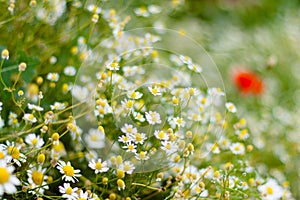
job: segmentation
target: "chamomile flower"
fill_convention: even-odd
[[[106,65],[106,67],[107,69],[113,71],[118,71],[120,68],[119,63],[114,61],[111,62]]]
[[[230,102],[227,102],[225,105],[228,111],[232,113],[235,113],[237,110],[234,104]]]
[[[39,148],[43,146],[44,142],[42,138],[40,138],[40,136],[33,133],[30,134],[25,137],[25,142],[32,147],[37,148]]]
[[[120,169],[122,169],[125,173],[130,174],[132,174],[135,168],[134,164],[129,161],[125,161],[122,165],[121,163]]]
[[[86,190],[85,192],[82,190],[81,189],[79,195],[77,199],[80,200],[88,200],[89,198],[89,194]]]
[[[141,122],[144,122],[145,120],[145,119],[144,115],[139,112],[133,112],[133,115],[135,119]]]
[[[262,199],[265,200],[280,200],[283,195],[284,191],[283,189],[274,179],[270,178],[269,178],[265,184],[258,186],[258,190],[260,191],[262,195]]]
[[[42,107],[32,104],[28,103],[28,108],[31,110],[39,111],[43,111],[44,109]]]
[[[134,9],[134,11],[137,16],[148,17],[150,16],[150,14],[146,7],[141,7]]]
[[[126,66],[122,67],[122,69],[123,73],[124,71],[124,75],[125,77],[129,77],[133,76],[138,73],[139,68],[137,67],[139,66]]]
[[[47,79],[53,82],[57,82],[59,79],[59,74],[57,73],[48,73],[47,75]]]
[[[135,157],[136,159],[141,161],[145,161],[151,158],[149,157],[147,151],[142,151],[138,153],[136,153]]]
[[[180,127],[184,127],[186,122],[185,122],[183,118],[179,117],[170,117],[168,120],[168,121],[170,125],[172,129],[173,127],[173,129],[177,127],[180,128]]]
[[[137,128],[130,124],[124,124],[124,125],[121,129],[121,130],[123,133],[128,134],[128,135],[137,133]]]
[[[78,193],[77,195],[78,188],[76,187],[72,188],[70,184],[71,183],[64,183],[63,186],[59,186],[59,191],[62,195],[62,197],[67,199],[70,200],[74,200],[78,199]]]
[[[199,73],[203,72],[202,71],[202,69],[199,65],[195,64],[189,64],[187,65],[188,69],[189,69],[194,72]]]
[[[155,137],[160,140],[168,140],[169,139],[169,135],[165,132],[162,130],[156,130],[154,133]]]
[[[159,6],[155,5],[149,5],[148,7],[148,11],[152,14],[157,14],[161,12],[162,10],[163,9]]]
[[[134,101],[131,99],[125,99],[121,101],[121,103],[124,109],[129,111],[133,110],[134,106]]]
[[[101,8],[94,4],[91,4],[87,6],[87,10],[95,14],[100,14],[101,12]]]
[[[7,140],[6,143],[6,145],[2,144],[1,143],[1,148],[5,150],[6,150],[7,154],[6,159],[7,157],[7,162],[11,162],[11,161],[15,163],[19,166],[21,166],[21,162],[26,162],[26,156],[22,153],[20,152],[21,146],[15,145],[15,143]]]
[[[162,94],[161,89],[159,87],[155,86],[153,87],[149,86],[148,89],[151,93],[152,95],[157,96],[161,96]]]
[[[130,136],[132,141],[136,144],[143,144],[146,139],[147,139],[147,137],[145,133],[134,133],[136,134],[131,134]]]
[[[8,117],[9,117],[8,125],[9,123],[9,125],[18,127],[19,125],[18,119],[17,118],[17,114],[13,112],[10,112]]]
[[[30,113],[26,113],[26,115],[25,113],[23,117],[26,122],[32,123],[36,123],[37,121],[36,117],[32,114]]]
[[[32,165],[30,170],[27,170],[28,179],[29,187],[32,190],[28,191],[35,194],[37,193],[40,194],[43,194],[45,190],[49,189],[49,186],[47,185],[45,180],[49,177],[45,175],[46,168],[42,169],[41,165],[37,166],[39,167],[33,167]]]
[[[9,59],[9,51],[7,49],[3,49],[5,50],[2,50],[1,55],[2,59],[7,60]]]
[[[68,66],[64,68],[64,74],[68,76],[74,76],[76,74],[76,70],[74,66]]]
[[[55,101],[54,105],[50,105],[51,110],[62,110],[66,108],[66,105],[64,103],[56,102]]]
[[[62,179],[69,182],[70,181],[74,183],[79,180],[76,178],[81,176],[80,171],[81,170],[77,169],[75,170],[72,166],[70,162],[67,162],[67,163],[61,160],[58,162],[57,169],[61,172],[59,173],[63,174]]]
[[[86,144],[87,142],[88,147],[92,148],[97,149],[103,148],[105,145],[105,133],[98,129],[90,129],[88,133],[84,137]]]
[[[98,155],[96,151],[90,150],[85,154],[85,156],[88,161],[91,161],[93,158],[94,160],[98,159]]]
[[[152,111],[147,112],[145,113],[146,119],[147,120],[149,124],[153,125],[156,124],[160,124],[162,122],[160,118],[160,114],[158,112]]]
[[[127,93],[127,97],[133,99],[139,99],[144,95],[142,93],[135,91],[131,91]]]
[[[179,58],[181,61],[182,62],[185,64],[190,65],[194,64],[193,63],[191,58],[187,56],[181,55],[180,54]]]
[[[178,149],[178,146],[176,142],[172,142],[164,140],[162,141],[161,142],[161,149],[165,151],[168,155],[175,153]]]
[[[131,142],[127,142],[122,148],[126,149],[126,152],[130,152],[135,153],[137,152],[137,148],[136,150],[137,146],[137,145]]]
[[[230,149],[233,154],[241,155],[245,154],[245,147],[243,143],[240,143],[239,142],[231,144]]]
[[[20,185],[21,183],[19,179],[13,174],[14,168],[12,165],[8,166],[7,166],[5,162],[1,161],[0,164],[0,196],[3,196],[4,193],[11,194],[18,192],[16,186]]]
[[[172,54],[172,56],[171,54],[169,58],[171,62],[172,62],[177,66],[182,66],[184,64],[180,58],[176,55]]]
[[[101,159],[96,160],[98,161],[92,160],[90,161],[88,165],[89,167],[95,171],[95,175],[96,174],[104,172],[107,172],[109,169],[108,164],[105,160],[103,163]]]

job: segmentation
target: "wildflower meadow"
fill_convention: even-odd
[[[0,3],[0,53],[0,199],[32,199],[41,200],[56,199],[79,200],[168,200],[183,199],[192,200],[205,199],[234,200],[238,199],[281,200],[300,199],[300,145],[299,134],[300,78],[299,74],[300,50],[300,3],[295,0],[263,0],[259,1],[207,0],[51,0],[44,1],[28,0],[5,0]]]

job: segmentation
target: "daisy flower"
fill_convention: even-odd
[[[53,82],[57,82],[59,79],[59,74],[57,73],[48,73],[47,75],[47,79]]]
[[[135,168],[134,164],[129,161],[125,161],[120,167],[120,169],[122,169],[125,173],[130,174],[132,174]]]
[[[144,142],[147,138],[146,134],[144,133],[136,133],[132,135],[130,135],[132,141],[136,144],[143,144]]]
[[[17,192],[16,186],[21,184],[21,183],[17,177],[13,174],[12,174],[14,170],[14,167],[10,165],[11,166],[7,166],[6,163],[1,161],[0,164],[0,195],[1,197],[4,193],[11,194]]]
[[[136,151],[137,145],[131,142],[129,142],[124,145],[126,146],[121,147],[127,150],[125,151],[127,152],[131,152],[136,153],[137,149]]]
[[[153,87],[149,86],[148,89],[151,93],[152,95],[157,96],[161,96],[162,94],[162,93],[159,87],[155,86]]]
[[[146,7],[142,7],[134,9],[134,11],[137,16],[148,17],[150,16],[150,14]]]
[[[78,188],[77,187],[73,188],[71,187],[70,183],[64,183],[63,186],[59,186],[59,192],[62,193],[62,197],[65,198],[69,200],[74,200],[78,199],[78,195],[77,192]]]
[[[138,133],[137,132],[137,127],[136,129],[133,125],[129,124],[124,124],[124,125],[121,129],[122,132],[129,135],[132,134]]]
[[[42,138],[40,138],[40,136],[33,133],[30,134],[25,137],[25,142],[29,145],[35,148],[39,148],[43,146],[44,142]]]
[[[170,155],[171,154],[175,153],[178,149],[178,145],[174,142],[172,142],[164,140],[165,141],[161,141],[161,149],[165,151],[166,153]]]
[[[28,103],[28,108],[31,110],[39,111],[43,111],[44,109],[42,107],[32,104]]]
[[[68,76],[74,76],[76,74],[76,70],[75,67],[71,66],[68,66],[64,68],[64,74]]]
[[[154,133],[155,137],[160,140],[168,140],[169,139],[169,135],[165,132],[162,130],[156,130]]]
[[[161,123],[160,114],[154,111],[150,111],[145,113],[146,119],[147,120],[149,124],[153,125],[155,124],[159,124]]]
[[[135,119],[141,122],[144,122],[145,120],[144,116],[142,116],[144,115],[138,112],[133,112],[133,115]]]
[[[25,116],[23,117],[26,122],[32,123],[36,123],[37,121],[37,120],[33,114],[27,113],[23,115]]]
[[[230,102],[227,102],[225,105],[228,111],[232,113],[235,113],[237,110],[234,104]]]
[[[119,179],[117,180],[118,190],[124,190],[125,188],[125,182],[121,179]]]
[[[131,138],[126,135],[122,135],[118,137],[118,142],[126,143],[130,143],[131,142]]]
[[[271,179],[268,179],[266,183],[262,185],[258,186],[258,190],[260,191],[262,195],[262,199],[265,200],[280,200],[283,195],[284,191],[283,189],[274,179],[270,178]]]
[[[79,195],[77,199],[80,200],[88,200],[89,198],[89,193],[87,191],[83,192],[83,190],[80,190],[80,191]]]
[[[150,157],[147,155],[147,151],[142,151],[138,153],[136,153],[135,158],[138,160],[144,161],[149,159]]]
[[[103,172],[107,172],[109,169],[108,164],[105,160],[103,163],[101,159],[96,160],[98,161],[97,162],[93,159],[89,162],[88,166],[92,169],[95,170],[95,174],[101,173]]]
[[[103,148],[105,145],[105,136],[104,132],[103,132],[98,129],[90,129],[88,133],[89,134],[86,134],[84,138],[86,143],[87,143],[88,147],[98,149]]]
[[[76,178],[81,176],[80,171],[81,170],[77,169],[76,170],[72,167],[70,162],[68,161],[67,163],[61,160],[61,161],[58,162],[57,169],[61,172],[59,173],[63,174],[62,179],[66,181],[70,181],[74,183],[76,183],[74,182],[79,180]]]
[[[66,105],[64,103],[56,102],[55,101],[54,105],[50,105],[51,110],[61,110],[65,109]]]
[[[127,93],[127,97],[133,99],[139,99],[144,95],[142,93],[135,91],[131,91]]]
[[[178,128],[183,127],[184,127],[186,122],[182,119],[184,118],[178,117],[170,117],[172,118],[168,118],[170,119],[168,120],[171,127],[171,128],[175,129],[173,128],[180,127]]]
[[[10,141],[6,141],[6,145],[2,144],[1,143],[1,148],[4,149],[7,153],[7,162],[11,162],[12,161],[18,165],[19,166],[21,166],[21,162],[26,162],[26,156],[22,153],[20,152],[21,146],[16,146],[13,141],[11,144]]]
[[[107,67],[106,68],[112,71],[116,71],[119,70],[120,67],[118,62],[111,62],[105,66]]]
[[[242,155],[245,154],[245,147],[243,143],[242,143],[236,142],[238,143],[234,143],[230,146],[230,150],[231,150],[233,154],[238,154]]]
[[[45,190],[50,189],[45,180],[49,177],[44,175],[46,170],[46,168],[42,169],[41,165],[36,168],[37,167],[29,166],[32,168],[29,170],[27,170],[28,180],[29,185],[30,189],[34,189],[29,191],[30,192],[35,194],[36,193],[43,194]]]

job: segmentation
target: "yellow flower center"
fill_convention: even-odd
[[[99,170],[102,168],[102,163],[101,162],[97,162],[95,166],[96,169]]]
[[[34,118],[34,115],[32,114],[30,114],[28,118],[31,120],[35,119]]]
[[[143,151],[141,151],[139,155],[140,159],[145,159],[146,157],[146,153]]]
[[[176,120],[178,124],[181,124],[182,123],[182,119],[180,118],[179,118]]]
[[[271,195],[272,193],[273,195],[273,189],[272,188],[268,186],[266,189],[267,189],[267,193]]]
[[[128,144],[128,149],[131,150],[135,149],[134,148],[134,147],[131,143],[129,146]]]
[[[132,92],[131,97],[131,98],[135,99],[137,95],[136,96],[136,92]]]
[[[4,184],[4,183],[8,182],[9,178],[10,178],[10,174],[6,168],[0,168],[0,184]]]
[[[65,175],[69,176],[73,176],[74,174],[74,168],[72,166],[66,165],[67,166],[63,166],[63,170],[65,174]]]
[[[162,139],[166,136],[165,135],[164,131],[160,131],[158,134],[158,136],[161,140]]]
[[[90,138],[92,141],[98,141],[98,139],[97,135],[91,135]]]
[[[5,154],[2,152],[0,152],[0,159],[4,159],[5,158]]]
[[[65,192],[67,193],[65,194],[71,195],[73,190],[72,191],[72,187],[68,187]]]
[[[129,134],[130,133],[133,131],[132,127],[127,127],[126,130]]]
[[[86,200],[86,198],[81,197],[79,198],[77,199],[79,200]]]
[[[125,164],[124,166],[124,170],[127,171],[129,171],[131,168],[129,164]]]
[[[127,108],[132,108],[133,104],[133,101],[132,100],[128,100],[126,104]]]
[[[239,151],[240,149],[240,145],[238,145],[234,147],[234,150]]]
[[[43,182],[43,180],[44,176],[42,172],[38,171],[33,171],[32,174],[32,178],[33,182],[37,185],[41,185]]]
[[[99,108],[99,110],[98,110],[100,114],[104,114],[105,112],[104,108]]]
[[[13,146],[9,146],[7,149],[9,155],[11,155],[13,159],[19,159],[20,155],[20,153],[19,149]]]
[[[158,89],[156,88],[152,88],[152,92],[153,94],[157,94],[158,93]]]
[[[39,139],[35,138],[31,140],[32,143],[35,147],[37,145],[38,141],[38,140]]]
[[[142,137],[140,133],[136,133],[135,136],[136,141],[139,141],[137,142],[142,141],[143,138]]]

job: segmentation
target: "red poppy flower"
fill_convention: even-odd
[[[263,81],[259,76],[259,75],[252,71],[247,69],[237,69],[233,71],[233,77],[232,75],[233,82],[241,93],[245,94],[249,94],[258,95],[262,94],[264,87]]]

